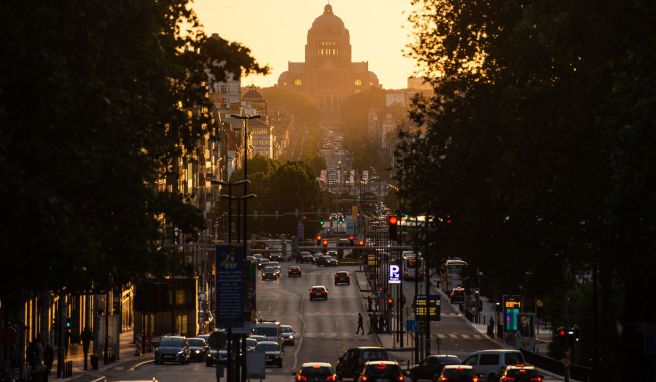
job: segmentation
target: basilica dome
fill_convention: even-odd
[[[343,21],[333,13],[332,6],[326,3],[323,14],[315,19],[309,32],[311,33],[328,34],[338,34],[344,31],[345,27]]]

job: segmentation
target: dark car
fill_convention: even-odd
[[[281,262],[284,261],[284,257],[282,253],[278,252],[274,252],[276,253],[271,253],[269,256],[269,260],[272,261],[277,261]]]
[[[159,345],[155,350],[155,364],[162,364],[166,362],[173,362],[182,364],[189,363],[190,355],[190,350],[186,338],[181,336],[166,336],[161,338]]]
[[[391,361],[370,361],[365,363],[364,367],[360,374],[359,379],[360,382],[404,382],[404,375],[398,363]]]
[[[282,346],[278,342],[272,341],[261,341],[256,345],[255,352],[261,352],[265,353],[265,361],[267,365],[276,365],[282,369]]]
[[[389,361],[389,356],[387,352],[384,348],[367,346],[368,347],[362,347],[352,348],[345,352],[338,360],[336,367],[336,372],[338,379],[349,378],[357,378],[367,361]]]
[[[227,358],[228,354],[227,349],[227,344],[225,346],[219,349],[210,349],[205,358],[205,363],[207,367],[211,367],[217,364],[227,364]],[[236,354],[237,353],[242,354],[241,349],[241,345],[237,344],[238,349],[232,351]]]
[[[209,347],[204,339],[199,337],[195,337],[193,338],[189,338],[188,341],[190,353],[190,359],[193,361],[204,361],[208,351],[209,351]]]
[[[410,375],[413,382],[415,382],[420,379],[430,380],[435,381],[445,365],[457,365],[463,363],[456,355],[429,355],[418,364],[413,366],[410,370]]]
[[[267,266],[270,261],[269,259],[264,258],[259,261],[257,266],[259,270],[260,269],[264,269]]]
[[[302,364],[300,369],[295,373],[295,382],[333,382],[336,380],[334,372],[331,364],[323,362],[308,362]]]
[[[339,271],[334,274],[334,284],[336,285],[343,284],[350,285],[350,274],[346,271]]]
[[[331,256],[321,256],[316,260],[316,264],[319,266],[323,265],[324,266],[337,266],[338,264],[336,259]]]
[[[444,382],[479,382],[479,377],[475,373],[472,366],[466,365],[446,365],[439,376],[437,381]]]
[[[283,341],[284,346],[285,345],[294,345],[295,343],[294,333],[295,333],[292,326],[290,325],[281,325]]]
[[[539,375],[537,370],[532,366],[507,366],[504,370],[499,381],[502,382],[506,382],[510,381],[517,382],[542,382],[543,376]]]
[[[300,266],[297,266],[293,265],[288,268],[288,277],[300,277],[302,276],[302,272]]]
[[[262,272],[262,280],[276,280],[280,277],[280,273],[278,269],[276,267],[268,266],[267,265]]]
[[[300,255],[300,262],[303,263],[314,263],[314,256],[309,252],[301,252]]]
[[[325,286],[313,286],[313,287],[309,289],[309,297],[311,301],[315,299],[323,299],[327,300],[328,298],[328,291]]]

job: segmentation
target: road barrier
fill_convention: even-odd
[[[527,362],[539,368],[555,374],[562,375],[564,374],[564,366],[562,362],[558,360],[541,355],[522,349],[520,349],[526,361]],[[570,377],[575,380],[582,381],[591,381],[592,369],[590,368],[578,365],[572,365],[570,368]]]

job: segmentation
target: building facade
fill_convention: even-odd
[[[342,103],[345,99],[354,94],[373,87],[380,87],[377,76],[368,69],[368,62],[351,62],[351,48],[349,31],[345,27],[343,21],[333,13],[332,5],[326,4],[323,14],[315,19],[307,34],[307,43],[305,47],[305,62],[288,62],[288,70],[279,75],[278,86],[303,92],[309,95],[315,102],[323,117],[337,117]]]

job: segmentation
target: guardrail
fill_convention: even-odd
[[[565,368],[561,361],[522,349],[520,349],[526,361],[527,362],[541,369],[560,375],[564,375]],[[591,381],[592,369],[590,368],[578,365],[572,365],[570,368],[570,377],[575,380],[582,381]]]

